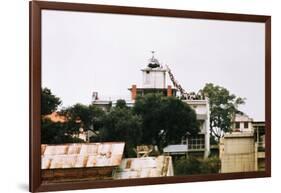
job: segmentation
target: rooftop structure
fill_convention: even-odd
[[[67,121],[67,118],[65,116],[61,115],[60,115],[56,112],[54,112],[48,115],[45,115],[44,117],[45,119],[49,119],[53,122],[58,123],[58,122],[63,123]]]
[[[172,87],[171,85],[166,86],[166,75],[167,69],[162,66],[159,61],[155,58],[154,53],[154,51],[152,51],[152,56],[149,60],[148,64],[145,68],[141,69],[142,73],[142,85],[141,87],[137,87],[137,85],[132,85],[132,87],[128,89],[131,91],[131,100],[135,100],[137,96],[142,96],[148,93],[160,93],[164,95],[165,96],[176,96],[176,93],[177,89]]]
[[[233,131],[246,132],[253,132],[253,127],[252,125],[253,119],[251,118],[247,115],[243,114],[236,114],[235,117],[234,122],[232,122],[232,125]]]
[[[188,151],[188,145],[186,144],[179,144],[175,145],[170,145],[166,146],[163,150],[164,153],[170,155],[187,155]]]

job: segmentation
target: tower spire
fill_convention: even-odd
[[[152,55],[152,56],[149,60],[149,62],[148,67],[153,68],[161,67],[160,66],[160,64],[158,60],[154,57],[155,51],[153,50],[151,51]]]

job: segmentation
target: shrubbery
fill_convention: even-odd
[[[174,162],[174,165],[175,175],[186,175],[199,174],[203,174],[218,173],[220,169],[220,161],[218,157],[210,157],[204,160],[201,160],[194,157],[190,157],[188,158],[182,157]]]

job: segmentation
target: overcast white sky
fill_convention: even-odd
[[[227,88],[236,95],[247,98],[246,104],[239,108],[255,120],[264,120],[265,115],[264,64],[265,59],[264,50],[264,23],[237,22],[191,19],[168,18],[164,17],[132,16],[123,15],[57,11],[44,10],[42,16],[42,86],[50,88],[54,94],[61,98],[65,107],[78,102],[86,104],[90,104],[92,92],[97,91],[102,99],[131,98],[128,89],[133,83],[141,87],[142,75],[140,69],[147,65],[147,61],[151,56],[150,50],[156,50],[155,56],[163,65],[168,63],[176,78],[187,91],[197,91],[204,87],[205,83],[211,82]]]

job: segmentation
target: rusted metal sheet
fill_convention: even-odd
[[[114,179],[122,179],[139,178],[156,177],[173,176],[174,174],[173,169],[172,160],[171,156],[159,156],[157,157],[151,157],[131,158],[123,159],[117,171],[115,172]]]
[[[51,145],[41,144],[41,159],[42,157],[41,165],[41,169],[55,169],[72,168],[95,167],[99,167],[116,166],[120,165],[122,158],[125,144],[122,142],[118,142],[114,143],[86,143],[81,144],[77,143],[69,144],[55,145]]]
[[[43,182],[44,183],[48,183],[74,181],[95,180],[99,180],[112,179],[112,175],[114,168],[117,168],[114,166],[108,166],[106,167],[100,167],[84,168],[80,168],[54,169],[50,169],[42,170],[41,175]]]

